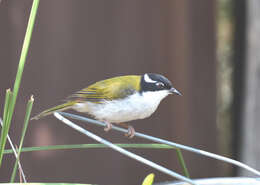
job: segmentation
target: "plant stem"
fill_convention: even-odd
[[[184,145],[176,143],[166,140],[137,132],[135,133],[135,137],[139,137],[153,142],[165,144],[184,150],[195,153],[201,155],[216,159],[224,162],[229,163],[242,168],[251,172],[259,176],[260,176],[260,171],[258,171],[255,169],[243,163],[230,158],[229,158],[219,155],[209,152],[199,149]],[[106,126],[106,124],[102,122],[88,118],[77,115],[72,114],[63,112],[59,112],[60,114],[73,119],[84,121],[84,122],[93,124],[104,127]],[[125,133],[129,132],[125,129],[112,125],[112,130],[120,131],[121,132]]]
[[[7,133],[7,138],[12,149],[9,149],[11,154],[12,153],[13,153],[16,159],[17,157],[17,153],[12,141],[8,134]],[[21,173],[22,178],[23,182],[27,183],[25,182],[27,182],[26,179],[25,175],[23,171],[21,163],[18,161],[18,164],[19,170]],[[0,121],[2,128],[3,126],[3,122],[0,117]],[[4,153],[5,155],[5,150]]]
[[[18,149],[16,161],[14,166],[10,182],[13,183],[15,178],[18,164],[20,157],[22,147],[24,139],[28,125],[30,118],[30,116],[34,100],[32,95],[31,97],[27,104],[25,117],[24,124],[21,137],[20,142],[19,149]]]
[[[0,145],[0,165],[1,167],[1,163],[3,155],[4,150],[7,137],[10,126],[10,124],[8,124],[6,120],[7,120],[8,110],[9,109],[11,100],[13,95],[10,89],[7,89],[6,92],[5,102],[3,116],[3,125],[1,130]]]
[[[4,125],[10,125],[16,102],[17,97],[19,90],[20,85],[24,67],[26,60],[30,43],[31,39],[31,37],[34,26],[36,15],[38,9],[39,3],[40,0],[34,0],[32,6],[31,12],[29,18],[24,40],[22,49],[19,63],[16,76],[15,83],[14,82],[13,96],[10,103],[10,106],[8,107],[6,120],[4,120]],[[0,142],[2,145],[1,147],[5,148],[6,140],[6,138],[0,138],[2,139]],[[1,168],[3,154],[0,150],[0,166]],[[8,128],[7,133],[9,130]],[[4,112],[6,111],[5,109]]]
[[[117,146],[110,142],[98,136],[87,130],[86,130],[67,119],[62,116],[59,113],[55,112],[54,111],[54,116],[61,121],[72,128],[85,135],[101,143],[106,145],[112,149],[128,157],[138,161],[149,166],[173,177],[178,179],[179,180],[184,181],[188,183],[193,185],[197,185],[197,183],[192,180],[177,173],[164,167],[157,164],[140,156],[126,150],[122,148]]]
[[[185,161],[182,154],[181,150],[178,148],[176,150],[179,161],[183,169],[184,175],[189,178],[190,178],[190,175],[188,171],[187,167],[185,163]]]
[[[53,150],[57,150],[76,149],[95,149],[100,148],[100,149],[104,148],[108,148],[106,145],[102,144],[73,144],[71,145],[53,145],[47,146],[29,147],[23,147],[21,151],[22,152],[44,151]],[[115,145],[116,145],[123,148],[148,149],[165,149],[169,150],[170,149],[176,149],[175,147],[169,146],[167,145],[154,143],[150,144],[131,144],[115,143]],[[5,150],[4,149],[4,154],[12,154],[13,152],[13,150],[9,149]]]

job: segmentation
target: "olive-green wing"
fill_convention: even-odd
[[[101,103],[111,100],[121,99],[136,92],[140,90],[140,83],[141,77],[136,75],[133,75],[129,76],[124,76],[116,77],[101,81],[95,83],[86,88],[83,89],[77,92],[70,96],[67,100],[71,101],[72,100],[76,100],[81,102],[90,101],[88,102]]]

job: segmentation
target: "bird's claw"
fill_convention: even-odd
[[[104,131],[108,132],[109,131],[112,129],[112,124],[108,122],[106,122],[106,128],[105,126]]]
[[[131,126],[128,126],[128,132],[124,135],[129,138],[130,138],[130,139],[134,137],[135,133],[135,129]]]

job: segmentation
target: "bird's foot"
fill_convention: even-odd
[[[108,132],[109,131],[112,129],[112,124],[108,122],[106,122],[106,128],[105,126],[104,131]]]
[[[135,133],[135,131],[134,127],[133,127],[129,125],[128,128],[128,132],[124,135],[129,138],[130,138],[130,139],[134,137]]]
[[[127,128],[128,130],[127,134],[126,132],[125,135],[126,137],[130,138],[130,139],[134,137],[135,133],[135,131],[134,127],[125,123],[119,123],[117,124],[124,128]]]

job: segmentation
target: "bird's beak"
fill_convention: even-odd
[[[176,89],[172,87],[169,91],[172,95],[174,93],[181,96],[183,95]]]

